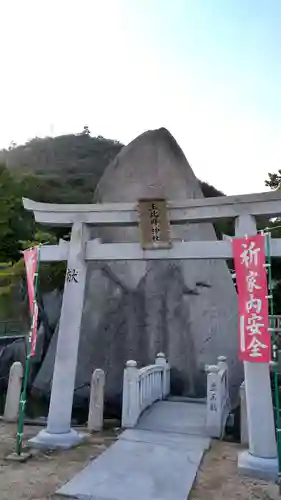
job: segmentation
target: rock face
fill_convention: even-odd
[[[232,392],[238,387],[242,376],[241,367],[237,360],[237,297],[226,262],[211,260],[186,260],[184,261],[110,262],[106,264],[94,263],[89,264],[79,351],[76,386],[89,384],[93,370],[101,367],[106,373],[106,402],[116,407],[120,402],[124,364],[129,359],[134,359],[141,365],[152,363],[158,351],[162,351],[166,354],[172,367],[172,392],[179,395],[206,396],[206,377],[203,365],[214,363],[218,355],[227,355],[230,368],[230,384]],[[170,200],[180,200],[203,197],[199,183],[176,141],[165,128],[144,133],[122,149],[115,159],[107,168],[96,190],[94,202],[136,202],[139,198],[148,197],[152,198],[163,197]],[[171,237],[180,240],[216,240],[216,235],[211,223],[175,226]],[[92,237],[99,237],[105,242],[139,242],[138,228],[94,228]],[[37,389],[50,384],[55,353],[56,335],[54,335],[48,354],[36,381]],[[76,395],[85,396],[88,390],[76,390]]]

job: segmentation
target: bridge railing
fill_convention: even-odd
[[[170,367],[163,353],[158,353],[154,364],[138,369],[136,361],[131,360],[126,363],[126,367],[124,371],[123,386],[122,417],[122,428],[130,428],[134,427],[143,411],[155,402],[166,398],[170,391]]]
[[[228,380],[228,369],[226,357],[220,356],[216,365],[207,365],[205,369],[207,373],[207,386],[206,431],[210,437],[214,437],[221,438],[224,433],[227,418],[230,411],[230,404]]]

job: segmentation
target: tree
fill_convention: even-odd
[[[25,211],[22,204],[22,196],[24,196],[27,185],[15,179],[4,165],[0,165],[0,262],[15,262],[19,260],[22,247],[21,241],[32,238],[35,228],[35,224],[30,214]]]
[[[11,142],[8,149],[9,151],[17,147],[17,144],[13,141],[11,141]]]
[[[278,173],[268,173],[269,179],[267,179],[264,184],[272,189],[279,189],[281,185],[281,168],[280,170],[279,168]]]
[[[85,135],[90,136],[90,131],[88,126],[86,124],[83,128],[83,130],[82,134]]]
[[[276,258],[272,260],[272,274],[274,282],[274,291],[273,295],[274,301],[274,310],[275,314],[281,314],[281,258]],[[271,236],[275,238],[281,238],[281,222],[280,217],[276,218],[277,219],[266,221],[268,222],[259,229],[263,229],[265,226],[269,228],[271,233]],[[272,189],[280,189],[281,183],[281,169],[279,169],[277,173],[268,173],[268,178],[264,184]]]
[[[24,323],[28,324],[29,318],[29,306],[27,293],[26,272],[22,251],[19,259],[15,262],[8,262],[0,264],[0,316],[7,316],[11,318],[15,315],[17,319],[21,319]],[[46,263],[42,262],[39,267],[39,295],[47,291],[51,291],[55,289],[62,289],[64,282],[66,266],[65,262]],[[57,240],[56,236],[50,232],[45,232],[38,230],[34,236],[34,240],[20,241],[23,250],[39,245],[50,244],[56,244]]]

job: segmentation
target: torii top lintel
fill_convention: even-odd
[[[167,206],[169,215],[169,219],[172,224],[180,224],[186,222],[199,222],[214,221],[217,219],[234,218],[245,214],[249,214],[254,216],[263,215],[272,217],[281,215],[281,190],[275,191],[243,195],[214,197],[210,198],[199,198],[182,201],[167,201]],[[137,203],[71,204],[40,203],[23,197],[23,204],[25,209],[34,213],[35,220],[39,223],[56,226],[70,226],[75,222],[83,222],[87,224],[104,226],[113,225],[122,226],[137,225],[139,220],[138,209]]]

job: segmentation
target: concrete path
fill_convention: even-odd
[[[136,429],[127,430],[120,435],[118,441],[114,444],[59,490],[58,494],[82,500],[186,500],[191,489],[203,455],[210,445],[210,439],[204,436],[205,405],[193,403],[162,401],[155,404],[142,416]]]

